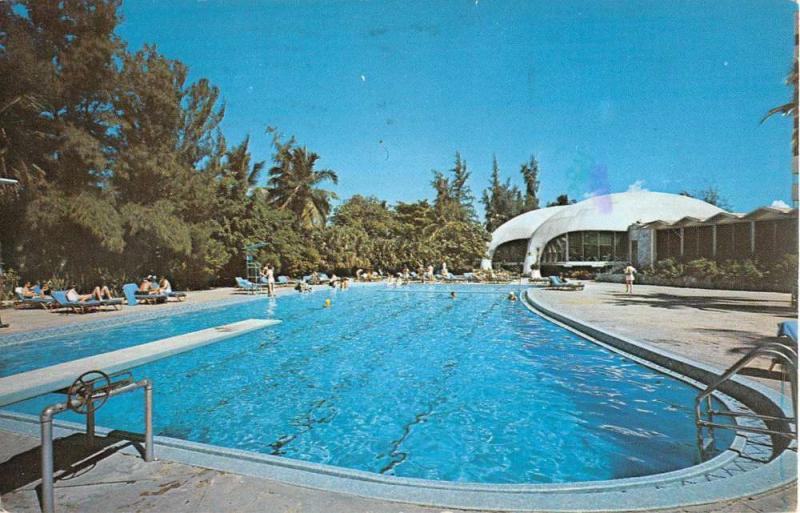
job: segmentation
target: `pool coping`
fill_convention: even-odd
[[[155,438],[157,456],[161,459],[238,474],[262,478],[300,486],[388,501],[467,510],[520,511],[541,510],[565,512],[580,511],[621,511],[658,509],[703,504],[761,494],[794,482],[797,474],[796,455],[786,450],[772,461],[755,469],[723,479],[700,483],[692,482],[722,470],[738,456],[744,444],[744,438],[738,434],[731,447],[714,458],[701,464],[661,474],[613,480],[549,484],[487,484],[438,481],[384,475],[159,436]],[[657,358],[717,375],[720,370],[645,344],[612,334],[537,304],[527,290],[522,297],[525,308],[594,342],[643,364],[687,381],[694,379],[644,357],[657,352]],[[35,416],[0,410],[0,429],[38,436],[39,422]],[[785,398],[780,394],[742,378],[737,383],[742,387],[753,390],[758,400],[765,400],[784,413]],[[57,421],[55,425],[57,436],[84,431],[81,424]],[[115,435],[111,429],[97,428],[99,435]],[[209,308],[222,306],[229,301],[207,303]],[[139,454],[135,447],[126,447],[123,452]]]

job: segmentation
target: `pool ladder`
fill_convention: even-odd
[[[762,434],[777,437],[785,447],[793,440],[797,441],[797,381],[798,363],[797,346],[786,338],[755,347],[729,368],[715,381],[698,394],[695,400],[695,414],[697,430],[697,439],[701,460],[706,460],[715,450],[714,428],[733,429],[737,431]],[[781,366],[781,380],[785,383],[787,375],[791,387],[792,417],[768,415],[742,412],[715,410],[712,404],[712,394],[737,374],[749,363],[759,357],[772,357],[773,366],[777,364]],[[715,421],[715,417],[761,420],[766,427],[760,427],[735,423],[721,423]]]

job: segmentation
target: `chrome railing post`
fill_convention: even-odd
[[[154,460],[153,431],[152,418],[153,388],[152,383],[148,379],[143,380],[145,389],[144,393],[145,397],[145,461],[150,462]]]
[[[41,495],[42,509],[43,513],[54,513],[54,468],[53,445],[53,416],[67,409],[67,404],[59,403],[45,408],[40,415],[41,447],[41,470],[42,476]]]

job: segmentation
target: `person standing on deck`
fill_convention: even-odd
[[[266,265],[266,277],[268,288],[268,293],[270,297],[274,296],[274,288],[275,282],[274,273],[274,269],[272,265]]]
[[[634,276],[637,271],[629,262],[624,270],[625,280],[625,292],[629,294],[632,293],[632,289],[634,281]]]

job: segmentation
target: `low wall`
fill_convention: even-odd
[[[668,278],[641,274],[637,274],[635,280],[635,284],[668,286],[677,287],[722,290],[730,290],[792,293],[792,283],[787,283],[784,285],[775,285],[766,283],[762,284],[753,284],[752,282],[741,280],[731,280],[723,282],[719,282],[708,280],[701,280],[695,277],[689,276],[684,276],[673,278]],[[624,283],[624,275],[618,274],[603,273],[595,276],[595,280],[599,282]]]

